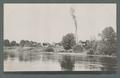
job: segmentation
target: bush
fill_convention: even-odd
[[[75,45],[73,48],[73,52],[83,52],[83,47],[80,45]]]
[[[95,50],[90,49],[89,52],[86,53],[91,55],[95,54],[94,51]]]
[[[53,47],[49,46],[44,50],[47,52],[54,52],[54,51]]]

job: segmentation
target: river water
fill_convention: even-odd
[[[115,71],[116,69],[116,58],[114,57],[102,57],[86,55],[81,55],[78,53],[44,53],[46,52],[39,53],[35,52],[37,53],[21,53],[17,55],[19,56],[13,56],[15,57],[10,56],[6,56],[8,57],[4,60],[4,70],[5,72],[16,71]]]

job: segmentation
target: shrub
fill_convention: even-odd
[[[54,52],[54,51],[53,47],[49,46],[44,50],[47,52]]]
[[[89,52],[86,53],[91,55],[94,54],[95,54],[93,49],[90,49]]]
[[[73,48],[73,52],[82,52],[83,51],[83,47],[80,45],[75,45]]]

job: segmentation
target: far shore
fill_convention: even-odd
[[[28,50],[30,49],[21,49],[20,48],[20,47],[10,49],[12,50],[9,49],[10,47],[6,49],[3,49],[7,51],[7,52],[11,52],[11,50],[14,54],[14,51],[16,55],[16,50],[18,52],[26,52],[24,53],[29,52],[36,53],[40,52],[38,53],[47,53],[54,54],[52,53],[56,54],[65,55],[78,56],[91,56],[104,57],[112,57],[116,58],[118,56],[113,55],[109,55],[95,54],[87,54],[88,51],[78,52],[66,52],[68,51],[60,52],[56,52],[58,51],[51,52],[39,51],[39,47],[37,51],[33,49]],[[19,48],[20,50],[22,51],[19,51]],[[5,46],[5,48],[6,48],[6,47]]]
[[[54,54],[52,53],[58,54],[67,55],[71,55],[75,56],[73,55],[78,56],[76,55],[81,56],[91,56],[104,57],[116,57],[118,56],[108,55],[97,55],[93,54],[95,55],[88,54],[83,52],[84,53],[79,53],[67,52],[39,52],[42,53],[49,53]]]

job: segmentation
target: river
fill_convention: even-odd
[[[51,53],[41,52],[37,52],[33,53],[26,53],[20,54],[16,57],[12,57],[8,56],[7,59],[4,60],[4,71],[6,72],[23,71],[115,71],[116,69],[116,57],[100,57],[96,56],[82,55],[78,53],[53,53],[49,52]]]

